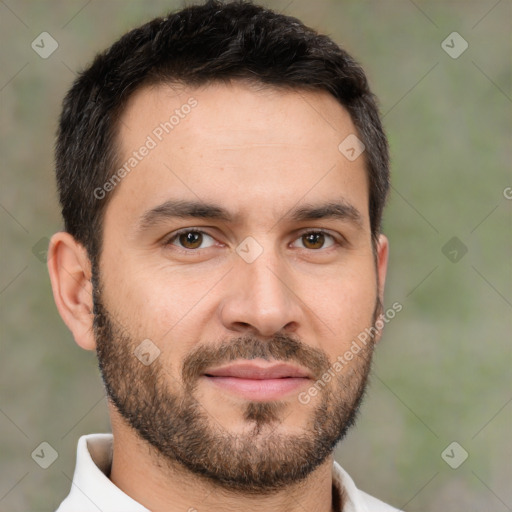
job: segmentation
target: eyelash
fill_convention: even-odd
[[[180,235],[192,232],[193,233],[199,233],[204,234],[212,238],[215,238],[208,233],[200,229],[190,228],[185,228],[174,233],[171,237],[167,238],[163,245],[166,247],[172,245],[175,250],[188,254],[201,251],[209,248],[209,247],[202,249],[189,249],[171,244],[174,240],[178,239]],[[306,250],[314,252],[327,251],[334,248],[336,246],[341,246],[345,244],[336,238],[336,237],[326,230],[320,229],[310,229],[300,233],[294,241],[307,235],[312,234],[321,234],[325,235],[333,240],[334,244],[326,249],[309,249],[305,248],[302,250]]]

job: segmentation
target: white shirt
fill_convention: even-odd
[[[83,436],[78,440],[76,465],[70,492],[55,512],[150,512],[149,510],[128,496],[110,481],[109,477],[112,460],[112,453],[113,434],[91,434]],[[335,512],[399,512],[398,510],[367,494],[357,489],[351,477],[334,460],[333,469],[333,490],[339,497],[343,494],[345,502],[343,510],[339,509]]]

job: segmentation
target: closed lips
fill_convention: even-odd
[[[288,378],[311,378],[310,374],[307,370],[288,364],[279,364],[265,367],[247,363],[242,363],[208,370],[204,373],[206,377],[230,377],[244,379],[262,380]]]

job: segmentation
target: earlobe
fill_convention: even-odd
[[[77,344],[87,350],[95,350],[96,346],[93,331],[93,306],[91,272],[91,265],[85,248],[68,233],[64,232],[58,232],[52,236],[48,251],[48,268],[55,302],[62,319],[71,331]]]

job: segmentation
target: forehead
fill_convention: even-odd
[[[133,95],[121,116],[118,137],[120,150],[118,165],[126,171],[117,185],[111,205],[115,210],[121,203],[126,214],[139,215],[142,210],[173,198],[201,199],[212,202],[230,203],[236,212],[266,209],[276,216],[297,201],[315,198],[330,200],[352,194],[363,214],[367,214],[367,179],[363,156],[353,161],[348,160],[338,148],[341,142],[356,131],[349,114],[337,100],[326,92],[260,88],[237,82],[229,84],[211,84],[200,87],[174,86],[166,84],[142,88]]]
[[[127,104],[121,117],[120,137],[125,147],[136,145],[139,132],[152,133],[159,139],[161,134],[159,129],[159,123],[166,125],[173,133],[174,137],[192,144],[199,140],[200,144],[212,142],[217,146],[225,140],[231,143],[236,131],[237,142],[257,143],[262,142],[296,144],[307,148],[315,147],[317,142],[325,139],[326,134],[338,135],[357,132],[347,111],[332,95],[322,90],[308,91],[240,81],[234,81],[229,83],[214,82],[200,87],[193,87],[176,84],[160,84],[143,87],[134,93]]]

